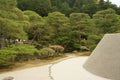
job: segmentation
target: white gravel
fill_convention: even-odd
[[[14,77],[14,80],[51,80],[49,76],[49,66],[52,66],[50,65],[44,65],[46,66],[39,67],[35,67],[22,70],[10,72],[0,74],[0,80],[3,80],[3,78],[10,76]]]
[[[51,71],[52,73],[51,74],[54,80],[108,80],[110,79],[106,79],[92,74],[87,71],[82,67],[88,57],[78,57],[76,58],[68,59],[58,63],[52,66]]]
[[[76,57],[78,58],[73,58],[62,61],[57,63],[53,65],[51,64],[40,67],[35,67],[22,70],[10,72],[8,72],[0,74],[0,80],[3,80],[3,78],[10,76],[14,77],[14,80],[51,80],[51,76],[53,79],[54,80],[107,80],[109,79],[102,78],[94,75],[86,71],[82,66],[88,57]],[[51,71],[50,69],[51,66]]]
[[[115,33],[113,34],[105,34],[104,36],[98,44],[97,46],[92,53],[89,58],[84,65],[84,68],[90,72],[95,74],[101,76],[114,80],[120,80],[120,33]]]

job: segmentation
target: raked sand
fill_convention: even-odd
[[[0,80],[1,80],[6,77],[10,76],[14,77],[14,80],[51,80],[49,76],[49,66],[52,66],[50,65],[44,65],[46,66],[39,67],[35,67],[22,70],[10,72],[8,72],[0,74]]]
[[[120,80],[120,33],[115,33],[113,34],[105,34],[101,41],[99,42],[97,46],[92,53],[87,61],[85,62],[84,67],[85,69],[94,74],[104,77],[114,80]]]
[[[72,58],[64,60],[60,62],[53,64],[51,64],[39,67],[35,67],[21,70],[18,71],[8,72],[0,74],[0,80],[1,80],[6,77],[11,76],[15,78],[15,80],[107,80],[109,79],[102,78],[98,76],[96,76],[88,72],[82,67],[85,62],[86,61],[88,57],[75,57],[77,58]],[[53,79],[50,78],[52,77]]]
[[[83,68],[83,64],[84,64],[88,57],[78,57],[76,58],[68,59],[58,63],[52,66],[51,71],[52,73],[51,74],[53,78],[53,80],[108,80],[110,79],[106,79],[92,74],[87,71]]]

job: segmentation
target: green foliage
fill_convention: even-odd
[[[26,34],[23,30],[23,27],[19,27],[21,26],[17,23],[11,20],[3,18],[0,18],[0,33],[3,33],[4,34],[6,38],[11,38],[9,37],[13,38],[17,38],[26,39]],[[11,34],[11,32],[12,32],[12,33]],[[16,35],[15,36],[15,34],[16,34]]]
[[[5,67],[7,67],[11,65],[14,60],[14,58],[17,56],[15,54],[17,53],[14,51],[3,49],[4,50],[0,50],[0,68]]]
[[[59,12],[52,12],[54,13],[49,13],[47,20],[48,25],[50,28],[51,32],[51,36],[52,40],[51,39],[52,43],[53,44],[57,44],[59,43],[55,40],[59,38],[59,36],[60,36],[68,31],[69,31],[69,19],[63,14]]]
[[[11,64],[12,62],[17,61],[26,61],[30,59],[40,58],[46,58],[54,56],[59,55],[56,51],[49,48],[44,48],[42,47],[47,47],[51,45],[60,45],[64,47],[65,48],[65,52],[70,52],[76,50],[78,51],[83,50],[88,48],[88,50],[92,51],[96,46],[104,34],[109,33],[111,33],[120,32],[120,10],[117,6],[112,4],[109,0],[106,1],[102,0],[33,0],[35,1],[29,0],[17,0],[19,8],[16,7],[17,3],[16,0],[0,0],[0,45],[4,47],[5,41],[5,40],[14,39],[12,40],[19,39],[26,39],[26,42],[29,43],[34,44],[34,46],[28,45],[7,45],[7,47],[0,50],[0,66],[7,66]],[[42,17],[42,16],[46,16],[47,17]],[[22,10],[18,9],[21,8]]]
[[[11,65],[12,64],[14,63],[12,62],[21,61],[26,61],[30,59],[35,59],[34,53],[38,52],[38,51],[34,46],[26,45],[11,45],[11,46],[4,48],[0,50],[0,67],[2,67],[6,66],[7,67]]]
[[[45,16],[49,13],[48,12],[52,11],[50,10],[52,9],[50,0],[33,0],[35,1],[29,0],[17,0],[18,2],[18,7],[22,9],[23,10],[31,10],[36,12],[43,16]]]
[[[40,15],[33,11],[27,10],[28,11],[24,11],[24,14],[28,16],[29,18],[30,23],[31,22],[40,21],[42,20],[42,17]]]
[[[0,8],[1,6],[0,15],[0,35],[2,33],[7,38],[14,38],[12,39],[16,38],[27,39],[27,36],[25,31],[24,30],[24,26],[26,26],[22,23],[26,20],[25,19],[22,11],[16,7],[16,0],[7,0],[3,1],[5,0],[0,0]]]
[[[17,0],[18,4],[18,7],[23,10],[32,10],[36,12],[42,16],[47,16],[48,14],[48,13],[52,12],[57,11],[61,12],[68,16],[69,16],[69,14],[76,12],[82,13],[86,13],[90,15],[92,18],[92,15],[96,13],[97,11],[104,10],[110,8],[114,9],[117,13],[118,14],[120,14],[119,7],[118,7],[114,4],[113,4],[108,0],[104,1],[106,0],[34,0],[36,1],[28,0]]]
[[[73,42],[74,40],[74,45],[73,43],[74,48],[77,48],[75,49],[80,50],[80,46],[82,45],[81,41],[88,38],[87,37],[88,32],[85,31],[89,29],[89,27],[88,29],[90,22],[89,24],[90,20],[90,16],[88,14],[82,13],[73,13],[71,14],[70,15],[70,21],[72,28],[71,35],[72,33],[71,37],[73,37],[70,39],[74,39]]]
[[[81,31],[87,26],[90,19],[89,15],[84,13],[74,13],[70,14],[70,19],[71,25],[74,26],[72,27]]]
[[[47,58],[55,56],[56,54],[54,50],[50,48],[44,48],[39,51],[39,56],[37,57],[42,58]]]
[[[38,14],[33,11],[24,11],[24,13],[27,17],[28,16],[30,24],[30,26],[27,31],[28,35],[28,37],[31,41],[32,39],[32,43],[36,41],[41,44],[44,45],[47,43],[44,41],[49,39],[49,35],[48,37],[49,33],[49,29],[50,28],[46,27],[45,20]],[[44,39],[46,40],[41,40]]]
[[[61,12],[68,16],[69,16],[69,15],[71,11],[71,9],[68,3],[67,2],[63,2],[65,3],[62,3]]]
[[[91,50],[89,51],[93,51],[100,40],[103,36],[103,34],[98,34],[100,35],[90,35],[88,36],[88,40],[87,40],[85,45],[89,47],[88,48]]]
[[[34,46],[26,45],[13,45],[9,46],[10,47],[3,49],[5,50],[14,51],[17,52],[13,55],[15,55],[14,61],[24,61],[34,58],[34,53],[38,51],[37,50]]]
[[[2,9],[9,10],[9,7],[11,9],[16,7],[17,3],[16,0],[0,0],[0,8]]]
[[[93,20],[95,21],[96,27],[98,27],[102,33],[111,33],[116,31],[117,30],[117,26],[119,22],[118,20],[118,16],[113,9],[108,9],[106,10],[100,11],[95,14],[94,13]],[[115,28],[113,29],[112,30],[113,27]],[[116,26],[116,29],[115,27]]]
[[[43,48],[43,45],[42,44],[38,44],[38,42],[35,46],[35,48],[37,48],[39,50]]]

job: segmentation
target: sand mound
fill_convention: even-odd
[[[114,80],[120,80],[120,34],[106,34],[103,38],[99,43],[95,49],[92,53],[91,55],[84,65],[84,68],[90,72],[95,74],[99,76],[100,76]]]

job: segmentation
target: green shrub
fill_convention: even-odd
[[[38,44],[34,47],[37,48],[39,50],[43,48],[44,47],[40,44]]]
[[[30,59],[36,58],[34,57],[34,53],[38,51],[34,46],[31,46],[31,45],[12,45],[6,48],[4,48],[4,50],[15,51],[16,53],[14,53],[15,56],[14,61],[26,61]],[[13,53],[12,54],[13,54]]]
[[[55,56],[55,51],[53,49],[49,48],[44,48],[40,50],[39,53],[39,58],[47,58]]]
[[[102,37],[104,35],[101,34],[99,35],[89,35],[86,45],[89,47],[90,51],[93,51]]]
[[[16,57],[15,53],[16,55],[16,51],[9,50],[3,49],[4,50],[0,50],[0,68],[5,67],[7,67],[11,65],[14,60],[15,56]]]
[[[81,40],[81,44],[82,46],[86,46],[87,42],[87,40]]]
[[[20,46],[15,46],[14,45],[13,50],[17,52],[15,59],[15,61],[26,61],[30,59],[34,59],[34,53],[38,51],[37,50],[34,46],[26,45],[18,45]]]

